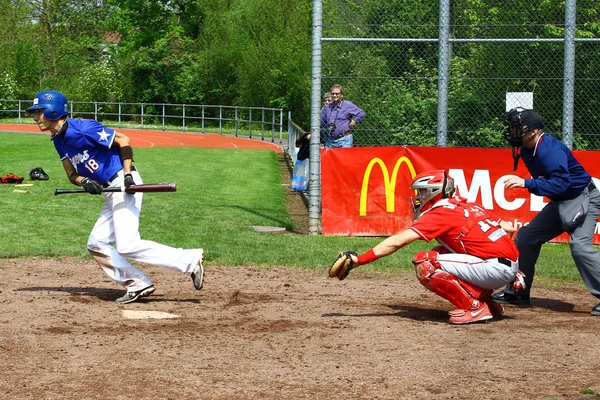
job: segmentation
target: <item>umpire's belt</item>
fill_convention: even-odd
[[[593,191],[596,187],[594,183],[593,178],[588,185],[587,187],[589,192]]]
[[[114,174],[106,183],[102,184],[103,189],[104,188],[106,188],[110,187],[114,180],[116,180],[119,175],[122,171],[121,169],[120,171]],[[137,171],[137,167],[133,166],[131,167],[131,171]]]

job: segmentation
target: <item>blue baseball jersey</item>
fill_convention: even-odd
[[[120,147],[112,146],[116,133],[113,129],[109,128],[94,120],[86,119],[81,120],[68,118],[66,132],[62,135],[53,135],[52,140],[61,160],[68,158],[78,173],[83,176],[94,180],[102,184],[108,182],[110,178],[123,168],[120,156]]]
[[[591,176],[575,158],[573,154],[566,145],[551,135],[543,133],[536,144],[535,149],[529,149],[524,146],[521,147],[521,157],[533,179],[525,179],[525,188],[535,195],[548,197],[551,201],[560,201],[577,197],[590,182]]]

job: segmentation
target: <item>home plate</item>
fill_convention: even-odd
[[[178,315],[164,312],[156,311],[127,310],[122,310],[122,317],[129,319],[160,319],[177,318],[180,316]]]

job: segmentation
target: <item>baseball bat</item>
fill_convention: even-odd
[[[128,193],[145,192],[176,192],[176,183],[161,183],[159,184],[143,184],[130,186],[129,188],[121,187],[115,187],[103,188],[101,192],[124,192]],[[66,194],[83,193],[88,193],[83,189],[55,189],[54,195]]]

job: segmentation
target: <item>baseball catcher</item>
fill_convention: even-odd
[[[514,231],[511,225],[490,213],[477,203],[469,202],[465,198],[454,196],[455,190],[454,180],[443,170],[423,172],[415,177],[410,187],[416,193],[411,199],[414,221],[411,227],[384,240],[375,247],[360,255],[350,251],[340,253],[329,271],[329,276],[344,280],[352,269],[391,254],[417,240],[431,241],[435,239],[440,243],[430,251],[417,253],[412,260],[419,282],[429,290],[446,299],[457,308],[449,313],[451,324],[465,324],[484,321],[503,315],[504,307],[490,298],[494,290],[514,282],[518,271],[518,251],[510,236]]]

